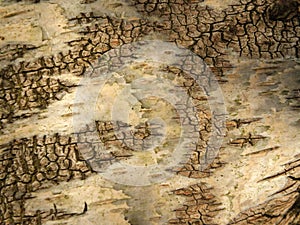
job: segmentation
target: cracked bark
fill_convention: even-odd
[[[1,67],[0,92],[0,224],[225,224],[300,224],[299,190],[300,168],[299,117],[300,101],[299,76],[300,70],[299,53],[300,39],[299,1],[244,0],[228,1],[221,7],[218,1],[198,1],[170,0],[165,1],[143,0],[117,1],[111,4],[100,1],[72,1],[2,1],[0,11],[0,63]],[[198,106],[197,110],[203,122],[200,132],[201,139],[188,162],[175,170],[176,178],[145,188],[131,188],[113,184],[99,177],[90,161],[81,155],[80,149],[93,132],[98,132],[100,140],[112,151],[103,152],[89,151],[89,155],[100,168],[105,168],[112,163],[132,157],[133,153],[123,141],[130,141],[143,149],[147,144],[145,140],[149,135],[146,122],[138,124],[132,138],[119,139],[111,132],[117,127],[112,127],[110,121],[97,121],[97,131],[90,128],[77,133],[72,132],[72,112],[75,93],[80,79],[93,63],[102,55],[119,46],[145,39],[158,39],[170,41],[189,49],[202,58],[218,78],[224,96],[228,114],[226,125],[226,135],[218,156],[206,170],[199,172],[200,157],[206,149],[212,115],[208,111],[205,97],[181,70],[170,67],[159,68],[170,76],[174,76],[178,85],[186,89]],[[154,65],[137,65],[136,70],[150,71]],[[118,59],[112,59],[112,67],[120,65]]]

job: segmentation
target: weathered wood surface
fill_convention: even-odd
[[[131,224],[135,225],[154,224],[300,224],[300,116],[300,60],[300,16],[299,1],[243,0],[168,0],[164,1],[148,0],[109,1],[95,0],[2,1],[0,12],[0,224]],[[141,40],[158,40],[173,42],[190,50],[202,58],[218,78],[227,111],[225,136],[217,158],[203,171],[199,171],[200,157],[207,146],[210,133],[212,116],[205,98],[195,84],[181,71],[172,67],[162,67],[158,69],[150,63],[131,65],[120,72],[127,80],[131,72],[140,76],[164,72],[188,92],[195,103],[198,115],[201,120],[200,140],[190,160],[174,172],[174,176],[163,182],[144,187],[120,185],[105,179],[98,173],[93,163],[88,163],[81,151],[92,130],[88,128],[79,132],[73,128],[74,109],[85,102],[76,102],[76,94],[82,77],[103,54],[111,51],[119,46]],[[146,153],[136,154],[112,133],[113,127],[104,113],[97,121],[96,131],[109,151],[98,155],[100,162],[127,160],[131,163],[140,163]],[[172,125],[177,123],[176,113],[168,103],[154,99],[132,106],[133,115],[155,116],[159,115]],[[107,84],[102,91],[98,104],[103,113],[107,111],[123,85],[113,82]],[[136,129],[132,139],[145,147],[143,140],[150,135],[145,120],[133,117],[131,121]],[[179,136],[177,127],[172,127],[165,132],[172,138]],[[145,162],[159,162],[148,157]],[[152,106],[151,112],[147,111],[146,105]],[[134,156],[138,157],[136,161],[129,161]]]

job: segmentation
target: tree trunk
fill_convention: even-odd
[[[239,224],[291,224],[300,224],[300,77],[300,2],[296,0],[285,1],[277,0],[169,0],[165,1],[143,0],[117,0],[112,2],[99,0],[74,0],[24,1],[2,0],[0,4],[0,182],[0,224],[130,224],[134,225],[155,224]]]

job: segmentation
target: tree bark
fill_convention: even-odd
[[[0,224],[203,224],[265,224],[300,224],[300,113],[300,43],[300,4],[298,0],[283,1],[259,0],[171,0],[165,1],[143,0],[122,0],[111,2],[93,0],[3,1],[0,6]],[[184,128],[190,135],[187,139],[194,140],[194,133],[198,137],[185,161],[181,161],[168,171],[169,177],[164,177],[164,173],[133,172],[129,175],[115,166],[124,163],[129,167],[136,164],[139,168],[149,168],[153,165],[162,165],[168,156],[174,154]],[[179,90],[183,89],[192,105],[174,105],[172,101],[185,95]],[[103,80],[99,83],[85,83],[96,74]],[[149,45],[149,49],[135,54],[139,47]],[[166,80],[177,88],[167,90]],[[137,94],[146,90],[148,95],[143,99]],[[191,108],[198,119],[191,118],[188,113]],[[179,46],[169,49],[164,52],[164,46]],[[177,63],[163,63],[170,58]],[[208,85],[217,85],[207,91],[206,81]],[[152,49],[159,39],[160,47]],[[135,47],[134,43],[144,43]],[[165,97],[164,92],[173,97]],[[144,181],[152,184],[142,185]]]

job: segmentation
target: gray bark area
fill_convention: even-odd
[[[129,0],[125,1],[79,0],[20,1],[0,0],[0,224],[130,224],[134,225],[155,224],[189,224],[210,225],[236,224],[293,225],[300,224],[300,119],[299,115],[300,105],[300,3],[296,0],[285,1],[277,0]],[[174,109],[170,103],[156,98],[150,98],[131,105],[130,124],[123,121],[112,122],[108,111],[126,83],[134,92],[144,88],[135,84],[133,80],[143,76],[167,78],[186,91],[193,102],[199,120],[197,131],[200,137],[187,161],[172,169],[172,175],[169,179],[146,186],[130,186],[116,183],[102,176],[102,171],[119,162],[126,162],[130,164],[158,164],[165,157],[164,152],[172,152],[180,136],[178,114],[186,109]],[[85,120],[75,120],[88,114],[89,109],[82,110],[81,106],[90,101],[77,97],[84,77],[92,71],[107,71],[122,64],[126,58],[126,52],[113,52],[121,46],[145,40],[149,41],[158,40],[173,43],[191,51],[206,63],[203,72],[211,71],[218,82],[226,110],[226,118],[223,128],[216,122],[220,117],[211,111],[207,96],[183,68],[189,64],[185,60],[179,68],[167,65],[160,65],[147,61],[127,65],[105,84],[102,90],[84,88],[80,96],[90,96],[89,93],[99,92],[97,106],[100,113],[92,124],[85,124]],[[151,133],[147,118],[159,116],[168,124],[163,145],[156,148],[156,156],[146,151]],[[211,155],[209,138],[213,129],[222,130],[218,137],[223,140],[215,158],[202,171],[204,155]],[[95,137],[104,144],[105,151],[101,151],[94,146]],[[110,56],[106,64],[97,63],[99,58],[106,54]],[[121,132],[127,127],[133,130],[130,137]],[[74,129],[74,124],[83,123],[83,129]]]

